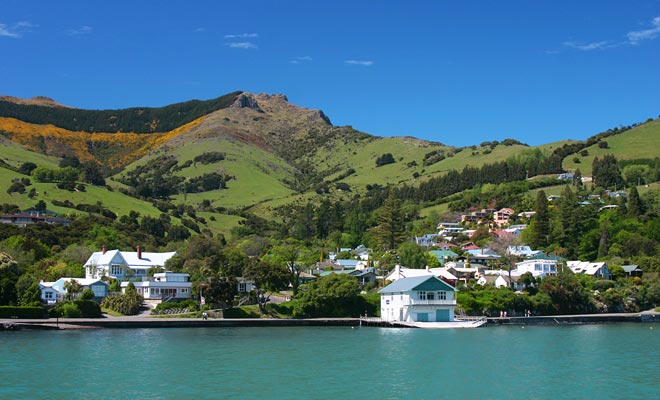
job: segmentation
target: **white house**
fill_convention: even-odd
[[[405,278],[434,275],[439,278],[453,283],[454,285],[458,281],[458,277],[454,275],[445,268],[444,267],[432,268],[427,267],[424,269],[416,269],[403,267],[397,264],[393,270],[385,277],[385,281],[394,281]]]
[[[76,281],[82,288],[81,292],[86,289],[91,289],[94,294],[94,300],[99,301],[108,295],[108,290],[109,284],[99,279],[66,278],[61,278],[54,282],[46,282],[42,281],[38,284],[41,291],[41,300],[47,304],[54,304],[61,301],[65,301],[67,292],[64,286],[68,281]]]
[[[147,252],[142,252],[140,246],[136,247],[137,252],[129,252],[117,250],[108,250],[104,245],[102,251],[93,253],[84,265],[87,279],[99,279],[104,276],[122,280],[140,280],[147,277],[147,271],[152,268],[159,268],[164,270],[165,262],[177,254],[174,252],[161,253]]]
[[[541,252],[537,250],[532,250],[530,246],[524,245],[518,245],[514,246],[508,246],[506,251],[507,253],[515,256],[529,258],[536,255]]]
[[[192,283],[189,279],[189,274],[183,273],[164,272],[162,273],[155,273],[153,277],[143,279],[143,281],[133,282],[138,294],[142,295],[145,300],[157,300],[161,301],[175,299],[187,299],[191,298]],[[127,280],[121,283],[122,292],[124,292],[129,283]]]
[[[610,270],[605,262],[596,262],[568,261],[567,266],[576,274],[584,274],[605,279],[611,279],[612,275]]]
[[[416,277],[399,279],[379,291],[381,295],[381,318],[386,321],[417,322],[448,322],[454,320],[454,310],[456,306],[455,293],[455,288],[433,275],[425,275]]]
[[[531,259],[525,260],[521,262],[516,263],[516,275],[521,275],[527,272],[529,272],[535,277],[550,275],[557,275],[557,260],[551,259],[540,259]]]

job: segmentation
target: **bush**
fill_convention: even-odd
[[[0,306],[0,318],[10,318],[33,319],[38,319],[47,318],[48,316],[44,308],[42,307],[29,307],[7,306]]]
[[[101,318],[102,316],[100,305],[96,302],[92,300],[75,300],[74,303],[80,312],[83,318]]]
[[[82,317],[82,313],[80,309],[78,308],[76,304],[67,302],[62,305],[61,311],[62,311],[61,315],[65,318],[80,318]]]
[[[111,295],[104,298],[101,304],[101,307],[109,309],[125,315],[135,315],[139,313],[143,300],[142,296],[138,295],[137,293],[129,292],[127,287],[126,293],[119,295]]]
[[[593,283],[593,288],[594,290],[605,291],[608,289],[616,287],[615,286],[615,282],[610,280],[598,280]]]

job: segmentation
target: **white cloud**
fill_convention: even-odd
[[[71,36],[79,36],[91,34],[93,30],[93,28],[89,26],[86,25],[76,29],[71,29],[67,31],[67,34]]]
[[[5,25],[7,24],[0,23],[0,37],[21,38],[24,33],[30,32],[33,30],[30,28],[38,27],[38,25],[33,24],[27,21],[20,21],[10,26]]]
[[[309,62],[313,61],[312,57],[308,56],[302,56],[300,57],[296,57],[290,61],[290,63],[295,64],[300,64],[304,62]]]
[[[350,65],[367,66],[371,66],[375,63],[373,61],[369,60],[347,60],[346,59],[345,64]]]
[[[225,39],[229,39],[246,38],[254,38],[258,37],[258,34],[256,33],[244,33],[240,34],[228,34],[224,36]]]
[[[255,44],[250,42],[230,42],[225,44],[225,45],[231,47],[229,48],[246,49],[256,49],[259,47]]]
[[[563,42],[563,45],[569,47],[580,50],[585,51],[597,50],[601,50],[618,46],[615,44],[611,43],[607,41],[594,42],[590,43],[584,43],[571,41]]]
[[[633,45],[637,45],[640,41],[654,39],[660,35],[660,17],[656,17],[651,21],[653,28],[642,30],[636,31],[632,31],[627,33],[628,43]]]

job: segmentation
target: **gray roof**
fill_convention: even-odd
[[[444,290],[455,290],[452,286],[439,279],[433,275],[424,275],[416,277],[404,278],[399,279],[387,286],[381,289],[378,293],[385,293],[402,292],[409,291],[413,290],[422,284],[430,280],[436,280],[439,285],[443,286]]]

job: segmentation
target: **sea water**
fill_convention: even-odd
[[[329,327],[129,329],[0,332],[0,399],[493,399],[660,399],[660,326],[645,324],[612,325],[496,327],[447,330]]]

